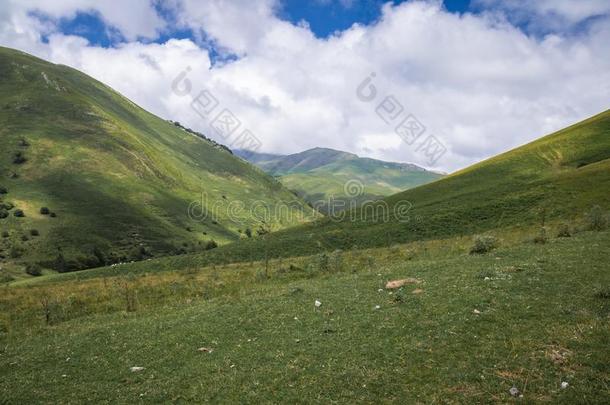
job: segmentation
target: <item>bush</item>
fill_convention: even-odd
[[[28,264],[25,271],[28,275],[35,276],[35,277],[40,276],[42,275],[42,271],[41,267],[37,264],[33,263],[34,264]]]
[[[204,248],[205,250],[209,250],[214,249],[218,247],[217,243],[213,240],[211,240],[207,242]]]
[[[50,215],[50,217],[55,218],[57,216],[55,212],[51,212]]]
[[[4,209],[0,209],[0,219],[3,219],[8,217],[9,215],[9,213]]]
[[[488,235],[477,235],[474,239],[474,243],[470,250],[470,254],[481,254],[486,253],[496,248],[498,244],[498,240],[494,236]]]
[[[23,152],[20,151],[15,153],[13,161],[14,164],[22,164],[26,162],[27,162],[27,160],[23,153]]]
[[[393,295],[393,301],[396,303],[402,303],[406,301],[406,295],[405,291],[401,286]]]
[[[246,228],[245,233],[248,238],[251,238],[252,236],[252,232],[250,228]]]
[[[570,237],[572,236],[571,232],[570,227],[567,223],[560,223],[557,232],[557,237],[560,238],[566,237]]]
[[[40,234],[38,230],[36,229],[31,229],[30,231],[30,235],[33,236],[39,236]]]
[[[9,211],[13,209],[14,208],[14,204],[10,202],[4,202],[0,203],[0,209],[5,209],[3,210]]]
[[[49,215],[50,213],[50,211],[48,207],[41,207],[40,210],[40,214],[45,215]]]
[[[23,254],[23,250],[20,246],[16,245],[12,245],[9,251],[10,258],[20,258]]]
[[[22,234],[21,239],[23,242],[27,242],[29,239],[27,235],[23,235]]]
[[[14,211],[14,216],[17,217],[25,217],[25,214],[23,210],[19,209],[18,209]]]
[[[10,234],[9,233],[9,232],[5,230],[6,231],[2,231],[2,237],[4,238],[8,238]]]
[[[589,212],[586,217],[587,222],[587,226],[589,230],[599,231],[604,230],[607,226],[607,219],[604,212],[601,207],[597,205],[592,208]]]
[[[0,186],[0,195],[3,195],[8,193],[8,189],[4,186]]]

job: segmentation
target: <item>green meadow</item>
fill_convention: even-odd
[[[322,216],[290,191],[292,180],[324,195],[334,193],[356,174],[391,180],[393,175],[370,162],[350,160],[303,173],[296,170],[283,172],[284,184],[234,155],[222,145],[148,113],[104,85],[78,71],[0,47],[0,225],[0,403],[237,403],[572,403],[606,404],[610,397],[610,111],[422,186],[393,185],[402,192],[332,215]],[[302,164],[310,170],[327,157],[328,149]],[[253,208],[260,203],[275,215],[260,218]],[[193,203],[207,216],[188,215]],[[229,208],[236,201],[244,206],[237,213]]]
[[[544,244],[531,242],[521,234],[506,235],[496,249],[484,254],[469,254],[472,238],[413,243],[386,248],[346,251],[270,262],[265,273],[265,262],[158,270],[152,262],[147,271],[116,273],[98,271],[94,277],[81,279],[58,275],[2,288],[0,343],[0,399],[7,403],[54,403],[60,397],[64,403],[97,402],[355,402],[445,403],[510,402],[513,398],[508,391],[515,386],[525,402],[578,403],[606,403],[609,396],[610,282],[610,232],[585,231],[563,238],[552,237]],[[387,280],[414,278],[418,282],[393,291],[384,288]]]

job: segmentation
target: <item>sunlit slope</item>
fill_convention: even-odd
[[[597,204],[608,211],[610,203],[610,110],[582,122],[439,180],[389,197],[374,209],[357,210],[334,219],[327,219],[278,233],[268,240],[269,251],[276,256],[307,254],[338,248],[381,246],[401,242],[473,234],[511,226],[540,226],[544,223],[562,221],[572,223]],[[203,262],[215,262],[260,256],[262,241],[250,241],[246,243],[234,244],[199,258]],[[397,220],[395,213],[402,212],[401,221]]]
[[[55,257],[60,248],[65,256],[89,260],[94,249],[101,250],[104,254],[127,258],[137,255],[162,254],[194,250],[213,239],[220,243],[237,240],[247,227],[254,228],[261,222],[252,216],[250,208],[254,202],[271,207],[285,203],[291,208],[278,211],[283,215],[272,219],[276,229],[294,225],[313,212],[274,179],[211,142],[199,138],[145,111],[103,84],[71,68],[55,65],[14,50],[0,47],[0,183],[8,192],[0,197],[13,205],[7,218],[0,219],[0,230],[10,236],[0,239],[2,256],[19,260]],[[226,207],[231,201],[240,201],[242,209],[233,210],[230,219]],[[204,208],[189,216],[187,208],[195,200]],[[46,206],[56,217],[39,213]],[[19,218],[14,215],[17,209],[23,210],[25,217]],[[39,236],[30,235],[33,228],[39,232]],[[209,211],[205,218],[198,214]]]
[[[329,213],[360,205],[364,202],[379,199],[435,180],[443,176],[412,164],[389,162],[368,158],[362,158],[353,154],[326,148],[314,148],[300,153],[284,156],[254,153],[247,151],[237,151],[237,154],[276,177],[289,189],[324,212]]]

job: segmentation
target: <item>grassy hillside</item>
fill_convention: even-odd
[[[361,158],[353,154],[326,148],[315,148],[300,153],[284,156],[261,154],[245,151],[237,151],[236,153],[267,172],[279,178],[285,186],[307,201],[326,213],[338,211],[386,196],[436,180],[443,176],[411,164],[387,162],[368,158]]]
[[[507,403],[514,399],[508,391],[515,386],[526,403],[607,403],[610,371],[608,365],[610,275],[606,266],[610,259],[610,232],[582,232],[570,238],[550,238],[546,244],[507,244],[486,255],[467,255],[470,237],[332,254],[327,262],[319,256],[272,262],[268,277],[263,276],[264,262],[205,268],[193,266],[159,274],[153,262],[126,264],[123,273],[101,277],[99,270],[52,276],[53,281],[4,288],[0,298],[0,403],[156,402],[273,402],[306,403],[323,402],[368,403]],[[395,291],[384,290],[385,281],[411,277],[420,282]],[[97,272],[98,277],[81,280],[77,277]],[[314,300],[322,302],[316,310]]]
[[[481,233],[501,228],[541,226],[548,223],[565,222],[572,227],[594,206],[598,205],[607,213],[610,206],[610,110],[575,125],[436,181],[389,197],[380,203],[337,216],[273,234],[264,241],[259,239],[232,244],[199,257],[200,263],[209,263],[244,260],[263,257],[266,248],[270,255],[277,257],[311,254],[324,250],[343,249],[359,247],[388,246],[395,243]],[[395,213],[401,214],[399,221]]]
[[[237,240],[248,227],[255,229],[261,223],[250,211],[253,204],[271,207],[283,204],[289,207],[270,219],[273,229],[291,226],[313,215],[313,211],[275,180],[212,142],[200,138],[145,111],[103,84],[71,68],[46,62],[15,50],[0,47],[0,198],[3,205],[0,209],[0,259],[13,262],[41,260],[49,266],[56,265],[62,255],[69,267],[89,267],[105,260],[126,260],[183,251],[201,250],[211,239],[221,244]],[[227,208],[232,201],[239,201],[243,209],[230,212]],[[188,214],[189,205],[194,202],[193,215]],[[206,209],[209,215],[204,219],[200,214]],[[24,217],[15,216],[20,209]]]

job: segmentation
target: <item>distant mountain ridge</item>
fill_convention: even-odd
[[[254,164],[266,172],[279,178],[282,183],[299,196],[327,213],[332,201],[342,202],[338,206],[345,202],[354,202],[358,203],[377,199],[424,184],[442,177],[440,173],[429,171],[415,164],[390,162],[369,158],[364,158],[352,153],[326,148],[317,147],[299,153],[288,155],[266,154],[242,150],[234,150],[236,155]],[[347,182],[355,182],[363,188],[354,195],[348,195],[345,190]]]
[[[340,161],[355,160],[369,161],[372,164],[379,164],[389,168],[406,171],[427,171],[429,170],[411,163],[403,163],[384,161],[376,159],[361,157],[355,154],[328,148],[317,147],[301,152],[288,155],[261,153],[244,150],[235,150],[234,153],[238,156],[256,165],[270,174],[275,175],[280,175],[310,171],[326,165],[336,163]],[[443,174],[436,172],[428,171],[433,173]]]

